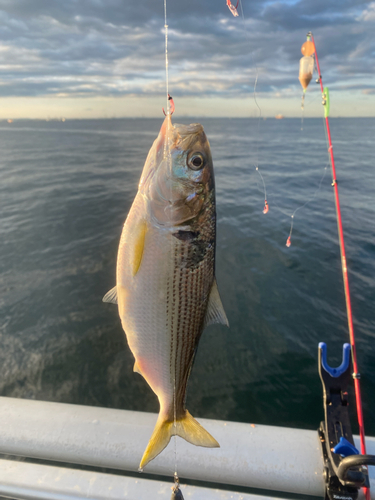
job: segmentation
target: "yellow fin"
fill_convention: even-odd
[[[142,259],[144,250],[146,231],[147,233],[147,223],[145,220],[141,220],[134,229],[133,244],[132,252],[130,260],[130,263],[132,271],[132,275],[135,276],[137,273],[141,264]]]
[[[181,419],[177,420],[175,426],[173,421],[164,420],[159,417],[152,435],[142,458],[139,468],[142,469],[152,460],[164,450],[173,435],[178,435],[194,445],[206,447],[220,447],[219,443],[192,417],[190,413],[186,410],[185,416]]]

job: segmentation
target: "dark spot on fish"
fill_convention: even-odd
[[[173,233],[173,236],[182,241],[191,242],[199,237],[199,232],[189,231],[180,230],[175,233]]]
[[[180,255],[179,263],[180,269],[188,269],[192,270],[198,267],[203,260],[205,259],[208,248],[209,242],[206,241],[199,232],[193,232],[187,231],[184,233],[190,233],[189,236],[184,235],[184,237],[178,239],[181,239],[187,247],[185,252]]]

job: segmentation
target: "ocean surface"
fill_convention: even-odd
[[[348,334],[333,193],[323,119],[305,119],[302,131],[300,119],[181,119],[175,116],[175,122],[201,121],[210,140],[216,176],[218,224],[217,253],[217,280],[230,326],[211,325],[202,336],[188,388],[187,406],[193,416],[253,423],[316,429],[323,417],[322,388],[318,373],[318,342],[327,342],[329,363],[334,366],[341,363],[342,344],[348,341]],[[0,122],[0,395],[21,398],[144,411],[158,412],[158,401],[141,376],[133,372],[133,356],[128,348],[115,305],[101,303],[103,295],[114,286],[117,249],[123,223],[134,198],[144,161],[162,123],[162,118],[66,121],[30,121]],[[374,155],[375,119],[330,119],[345,236],[365,419],[366,434],[375,435],[375,178]],[[264,179],[270,211],[264,216],[264,189],[256,164]],[[285,245],[295,211],[291,247]],[[355,406],[351,405],[353,429],[357,430]]]

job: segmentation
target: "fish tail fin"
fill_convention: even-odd
[[[219,443],[202,427],[197,420],[193,418],[191,414],[186,410],[185,415],[182,419],[176,422],[176,434],[183,438],[190,443],[198,446],[214,448],[212,447],[220,447]]]
[[[220,447],[219,443],[192,417],[190,413],[186,409],[184,417],[175,422],[159,417],[147,447],[143,455],[139,468],[141,470],[152,460],[164,450],[173,435],[177,435],[194,445],[206,447]]]
[[[144,453],[139,466],[139,470],[143,470],[144,467],[152,460],[163,451],[168,444],[172,436],[173,428],[173,424],[174,423],[162,418],[161,418],[160,414],[157,421],[152,435],[150,439],[146,449]]]

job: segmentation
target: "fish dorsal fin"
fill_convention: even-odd
[[[221,301],[217,285],[216,278],[215,278],[212,286],[210,294],[206,313],[204,321],[204,328],[212,324],[218,323],[223,324],[229,327],[229,323]]]
[[[103,302],[116,304],[118,303],[117,294],[117,288],[116,286],[114,287],[106,293],[102,300]]]

